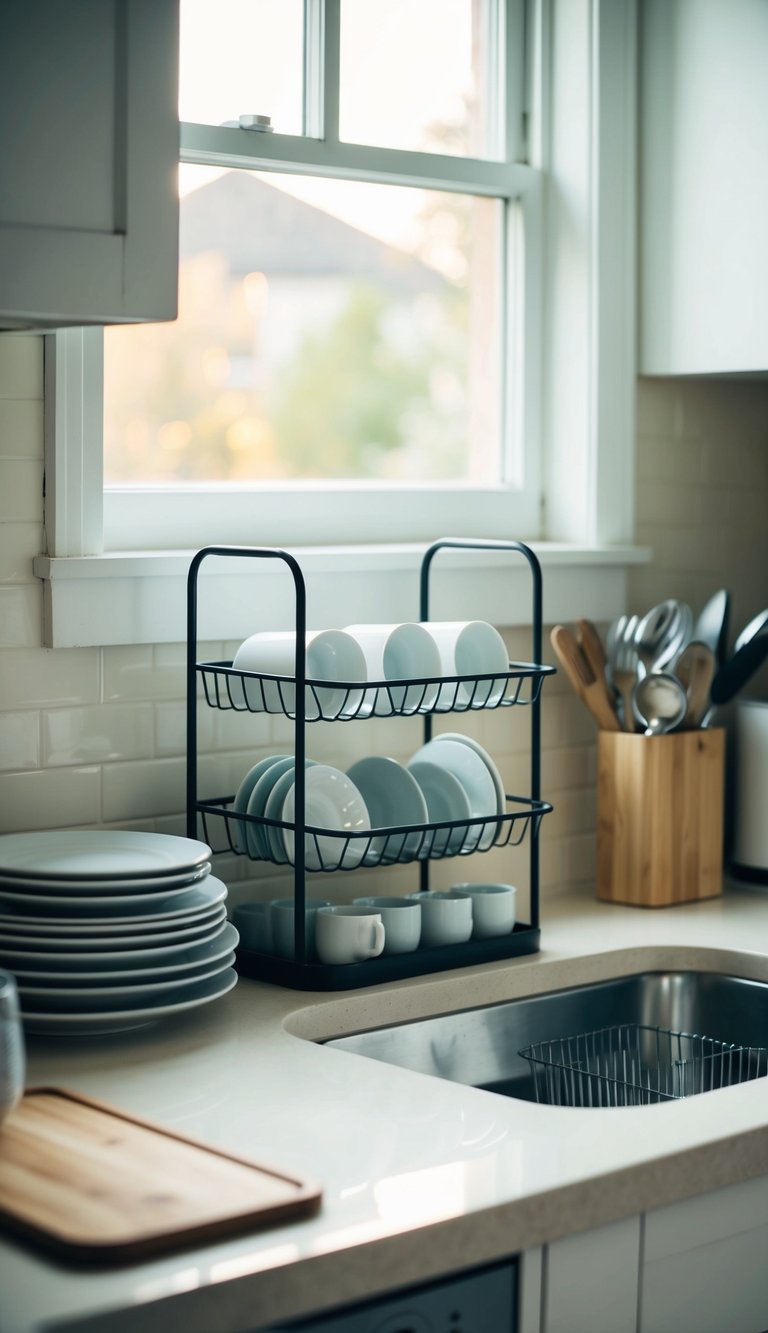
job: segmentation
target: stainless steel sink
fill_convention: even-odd
[[[752,1047],[768,1047],[768,984],[715,973],[677,971],[642,973],[490,1006],[387,1027],[329,1040],[329,1046],[433,1076],[527,1100],[537,1100],[529,1064],[518,1052],[532,1043],[573,1036],[618,1024],[635,1024],[700,1034],[719,1042]]]

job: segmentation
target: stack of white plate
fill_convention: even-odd
[[[239,933],[226,921],[226,886],[211,875],[211,849],[203,842],[169,835],[121,830],[58,830],[0,836],[0,965],[16,976],[24,1024],[28,1031],[71,1035],[124,1030],[144,1025],[217,999],[234,986],[238,977],[232,966]]]

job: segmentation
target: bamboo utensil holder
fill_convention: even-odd
[[[601,731],[598,735],[597,816],[597,897],[602,900],[646,907],[660,907],[718,896],[722,891],[723,859],[723,814],[725,731],[719,727],[652,736]]]

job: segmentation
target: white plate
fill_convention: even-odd
[[[495,818],[498,814],[496,785],[483,759],[470,747],[459,741],[439,738],[428,742],[412,756],[412,760],[427,760],[442,766],[456,777],[464,788],[470,803],[470,811],[472,819]],[[470,829],[463,847],[463,851],[486,850],[492,845],[498,827],[493,824],[478,835],[478,828]]]
[[[429,819],[427,803],[417,781],[397,760],[383,756],[369,756],[354,763],[347,771],[347,775],[359,790],[367,808],[373,828],[387,828],[426,824]],[[386,859],[395,860],[417,856],[424,839],[423,833],[419,832],[403,837],[392,837]],[[364,863],[379,864],[388,840],[385,836],[372,839],[370,851],[364,858]]]
[[[227,969],[216,976],[200,981],[193,991],[182,999],[152,1006],[141,1006],[97,1014],[91,1013],[50,1013],[36,1012],[29,1015],[21,1011],[26,1032],[62,1035],[95,1035],[128,1030],[157,1022],[163,1018],[204,1004],[223,996],[237,984],[238,976],[234,970]]]
[[[199,841],[166,834],[125,830],[68,830],[67,829],[0,835],[0,874],[69,880],[153,877],[166,873],[174,874],[191,869],[212,858],[211,848]]]
[[[441,733],[435,740],[440,742],[451,740],[464,744],[474,751],[483,761],[492,777],[496,791],[497,808],[496,813],[502,816],[506,810],[506,795],[503,781],[497,768],[488,752],[476,741],[472,738],[458,733]]]
[[[279,818],[279,814],[267,816],[267,806],[276,784],[286,773],[290,774],[289,786],[296,762],[292,756],[283,756],[270,766],[261,776],[253,790],[248,806],[248,814],[260,818],[266,817]],[[247,829],[249,854],[256,859],[268,859],[275,856],[276,846],[273,841],[279,834],[279,830],[272,830],[267,827],[252,826]],[[276,859],[284,861],[285,855],[280,841]]]
[[[96,940],[105,938],[157,933],[174,934],[181,928],[191,928],[221,919],[226,909],[222,902],[180,917],[164,918],[132,918],[127,921],[114,921],[110,918],[100,919],[96,924],[78,919],[61,919],[49,920],[36,918],[30,921],[11,915],[0,915],[0,938],[5,934],[41,935],[64,942],[76,936],[85,939]]]
[[[78,879],[60,880],[27,876],[16,876],[0,873],[0,893],[11,891],[37,896],[41,894],[70,895],[73,891],[81,896],[96,894],[110,895],[146,894],[150,892],[166,892],[200,883],[210,874],[211,864],[207,862],[193,870],[153,877],[147,876],[130,879]]]
[[[352,781],[338,769],[319,764],[307,770],[305,792],[305,825],[352,834],[363,834],[371,828],[370,818],[362,796]],[[364,836],[347,841],[343,838],[306,834],[305,839],[305,858],[307,870],[318,870],[327,864],[337,865],[343,861],[344,869],[359,865],[369,846]],[[293,783],[285,798],[280,818],[287,823],[293,822],[295,815],[295,787]],[[295,834],[293,829],[280,830],[289,862],[293,863],[295,850]]]
[[[19,922],[69,924],[74,928],[83,925],[103,926],[108,925],[168,921],[206,911],[227,898],[227,886],[211,874],[202,885],[166,895],[151,895],[147,905],[132,898],[98,906],[91,900],[83,908],[65,907],[63,911],[61,901],[55,899],[56,912],[50,912],[48,906],[31,897],[20,899],[20,907],[14,902],[5,902],[0,892],[0,909],[7,918]]]
[[[21,983],[17,986],[23,1009],[27,998],[30,1002],[28,1008],[50,1008],[52,1003],[61,1001],[84,1011],[99,1011],[117,1007],[115,1000],[122,1000],[131,1005],[137,1002],[154,1002],[155,997],[162,999],[162,993],[169,990],[195,986],[201,981],[219,974],[235,962],[235,953],[231,951],[226,955],[189,976],[173,976],[167,979],[139,980],[133,983],[123,983],[119,985],[65,986],[51,984]]]
[[[263,813],[266,819],[285,820],[283,809],[287,794],[295,784],[295,766],[293,762],[289,769],[278,776],[270,792]],[[266,840],[266,856],[278,863],[285,863],[288,857],[284,839],[285,830],[265,826],[262,831],[262,839]],[[315,766],[313,761],[307,761],[305,767]]]
[[[408,765],[408,769],[420,787],[427,805],[429,823],[457,822],[468,823],[471,817],[469,798],[459,779],[440,765],[428,760],[412,759]],[[453,830],[439,830],[435,832],[431,850],[436,854],[456,855],[461,851],[467,831],[464,827]]]
[[[155,949],[129,949],[117,954],[113,949],[101,953],[94,949],[92,953],[54,953],[29,949],[0,949],[0,965],[19,976],[29,977],[34,973],[79,973],[91,977],[100,972],[110,977],[117,972],[131,972],[140,968],[152,968],[159,972],[171,972],[176,969],[193,968],[200,962],[210,962],[235,948],[240,937],[233,925],[226,921],[224,926],[213,926],[211,937],[191,944],[168,944]]]
[[[133,951],[137,948],[171,945],[179,942],[211,937],[215,928],[220,927],[226,918],[226,909],[223,904],[203,920],[190,925],[184,918],[171,924],[173,929],[152,933],[131,935],[65,936],[41,932],[23,933],[15,929],[11,930],[0,924],[0,949],[29,949],[74,953],[85,951],[104,952],[115,950]]]
[[[281,754],[268,756],[260,761],[250,769],[241,782],[236,793],[232,809],[234,814],[244,814],[249,813],[248,808],[251,796],[259,780],[273,764],[281,760],[290,758]],[[246,842],[254,838],[255,830],[250,826],[245,826],[244,830],[237,822],[232,822],[231,827],[231,838],[235,849],[241,852],[247,852]]]
[[[58,908],[64,915],[70,915],[72,911],[92,910],[114,906],[128,911],[134,903],[138,910],[150,914],[154,903],[159,899],[166,901],[187,892],[189,886],[179,886],[170,890],[166,893],[130,893],[126,895],[114,894],[106,896],[59,892],[52,896],[36,892],[30,893],[21,889],[10,891],[0,884],[0,906],[10,903],[37,904],[46,907]]]

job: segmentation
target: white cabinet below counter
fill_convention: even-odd
[[[768,1325],[768,1179],[764,1176],[702,1195],[557,1241],[523,1256],[521,1267],[521,1333],[764,1333]]]
[[[768,372],[768,315],[764,296],[768,287],[768,172],[768,7],[763,0],[646,0],[639,6],[640,74],[640,373],[646,376]]]
[[[76,5],[54,0],[3,0],[0,51],[0,125],[2,129],[2,169],[0,173],[0,329],[23,329],[166,320],[176,317],[178,269],[178,0],[77,0]]]

